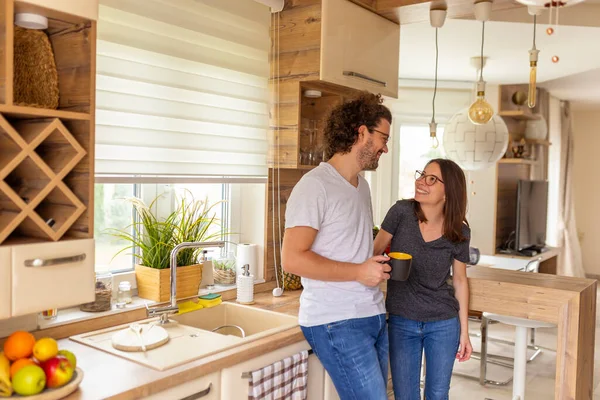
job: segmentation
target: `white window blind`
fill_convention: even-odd
[[[96,174],[259,176],[267,175],[266,158],[267,153],[270,8],[251,0],[100,0],[97,47],[96,144]]]

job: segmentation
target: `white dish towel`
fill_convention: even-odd
[[[248,400],[305,400],[307,396],[308,360],[309,354],[306,350],[288,357],[255,371],[251,371],[251,376],[249,384]]]

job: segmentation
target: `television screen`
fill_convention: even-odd
[[[548,196],[548,181],[519,180],[518,184],[517,197],[517,205],[516,238],[515,245],[517,252],[535,246],[544,247],[546,239],[547,218]]]

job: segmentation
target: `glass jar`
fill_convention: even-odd
[[[222,256],[212,261],[213,263],[213,276],[215,284],[228,285],[235,285],[236,281],[236,259],[233,252],[229,252],[227,256]]]
[[[79,307],[81,311],[92,312],[99,312],[111,310],[112,286],[112,274],[109,272],[96,272],[95,289],[95,301],[83,304]]]
[[[127,304],[130,304],[132,301],[132,292],[131,285],[129,281],[123,281],[119,283],[117,297],[117,302],[119,306],[123,307]]]

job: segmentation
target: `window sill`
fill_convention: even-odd
[[[144,299],[134,296],[131,303],[122,308],[117,308],[114,302],[111,306],[111,310],[100,312],[92,312],[80,311],[79,306],[63,309],[59,309],[56,318],[51,320],[44,320],[38,313],[38,329],[45,329],[82,321],[113,315],[145,307],[145,303],[149,306],[157,303],[155,301]]]
[[[110,310],[95,313],[91,312],[81,311],[78,306],[59,310],[55,319],[51,320],[44,320],[38,313],[38,329],[45,329],[82,321],[113,315],[137,309],[144,308],[146,304],[150,306],[158,303],[157,302],[134,296],[131,303],[124,308],[119,308],[113,303]],[[199,296],[205,295],[211,293],[221,293],[233,290],[236,290],[236,285],[215,285],[214,289],[210,290],[203,288],[200,289]],[[263,279],[259,279],[254,282],[255,286],[266,281]]]

